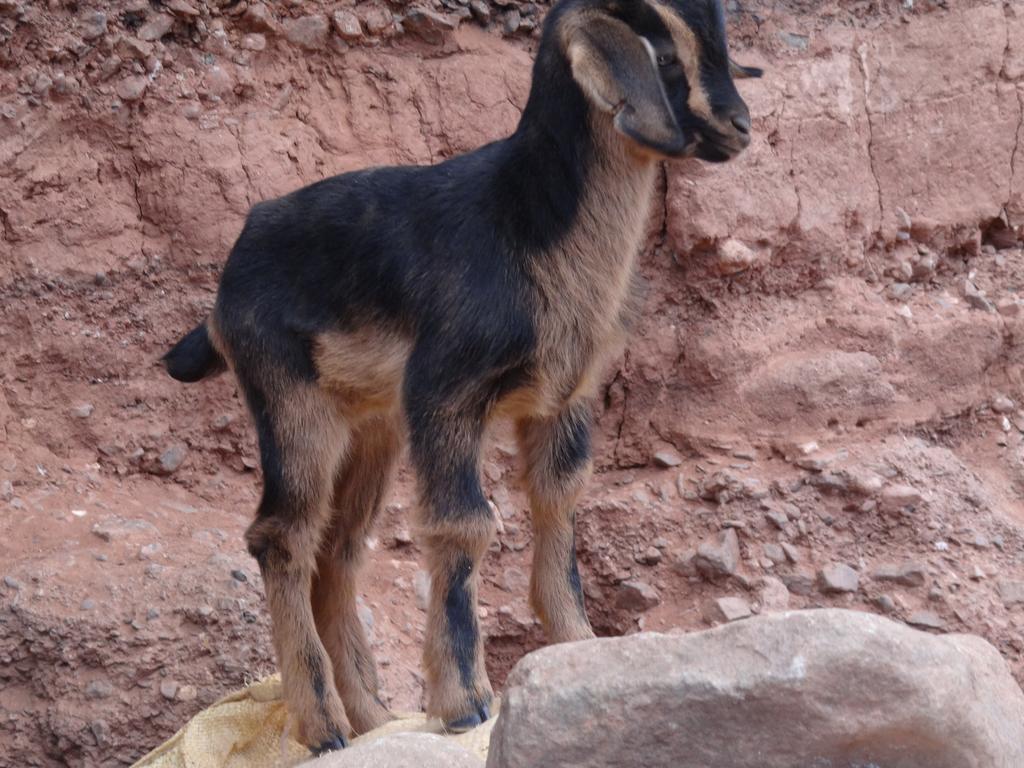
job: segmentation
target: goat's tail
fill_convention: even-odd
[[[165,354],[162,360],[170,376],[179,381],[189,383],[197,382],[203,379],[221,372],[227,368],[223,357],[212,344],[207,326],[204,322],[185,335],[172,349]]]

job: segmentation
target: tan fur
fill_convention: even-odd
[[[314,341],[314,362],[321,378],[322,386],[338,396],[348,417],[357,420],[376,413],[394,411],[399,404],[404,370],[412,345],[408,340],[372,327],[365,327],[349,332],[331,332],[320,334]]]
[[[401,443],[399,429],[392,417],[369,420],[353,437],[351,451],[336,479],[334,491],[332,529],[327,536],[318,559],[318,571],[313,583],[312,604],[318,630],[333,664],[335,683],[355,733],[362,734],[372,730],[393,718],[379,701],[379,685],[375,663],[356,609],[356,579],[365,549],[365,539],[381,507]]]
[[[592,464],[588,462],[569,477],[559,478],[553,471],[553,434],[556,428],[555,419],[523,419],[517,425],[518,440],[526,465],[525,478],[529,496],[534,537],[530,592],[531,605],[543,625],[549,641],[554,643],[575,641],[594,637],[589,622],[567,580],[567,566],[575,557],[573,524],[575,506],[590,476]]]

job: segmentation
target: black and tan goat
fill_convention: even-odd
[[[589,472],[589,402],[606,364],[622,343],[634,272],[659,159],[689,157],[724,162],[749,144],[750,117],[731,77],[758,73],[729,63],[720,0],[562,0],[547,16],[527,106],[514,135],[435,166],[373,169],[337,176],[253,208],[226,264],[214,313],[166,354],[167,369],[179,381],[196,381],[227,366],[235,372],[257,425],[265,483],[262,500],[246,539],[263,575],[287,701],[302,740],[318,752],[344,746],[350,733],[368,731],[391,717],[379,699],[375,665],[356,613],[356,570],[401,445],[407,438],[421,496],[421,524],[432,583],[425,651],[428,712],[458,730],[487,719],[492,698],[476,611],[477,570],[496,526],[478,479],[481,440],[488,421],[503,414],[517,421],[536,536],[530,597],[551,642],[591,638],[574,551],[574,505]]]

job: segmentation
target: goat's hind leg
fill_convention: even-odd
[[[317,554],[329,517],[329,504],[333,479],[345,448],[346,427],[330,398],[308,382],[278,382],[271,387],[245,387],[258,428],[264,477],[264,490],[257,517],[246,533],[249,550],[260,566],[272,621],[272,633],[289,713],[297,726],[296,738],[317,754],[344,747],[351,730],[334,683],[332,665],[317,631],[311,604],[311,592]]]
[[[590,475],[590,412],[585,402],[571,404],[554,418],[526,419],[518,423],[519,440],[526,462],[526,476],[534,533],[534,551],[530,590],[531,603],[552,643],[588,639],[594,635],[587,617],[575,550],[575,505]]]
[[[379,699],[379,683],[374,658],[357,612],[356,597],[356,578],[365,548],[365,539],[381,507],[400,444],[399,433],[392,419],[380,418],[368,422],[353,435],[350,449],[335,482],[332,527],[320,552],[312,599],[318,630],[333,663],[335,682],[354,730],[358,734],[367,733],[394,718]]]

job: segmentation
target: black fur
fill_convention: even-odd
[[[469,581],[473,568],[473,562],[467,558],[462,558],[451,571],[451,581],[447,586],[445,598],[445,611],[451,643],[463,685],[468,688],[472,686],[475,672],[475,650],[477,631],[475,608],[469,594]]]
[[[193,383],[224,370],[225,366],[224,360],[211,345],[206,325],[199,325],[182,338],[162,359],[170,376],[180,382]]]

